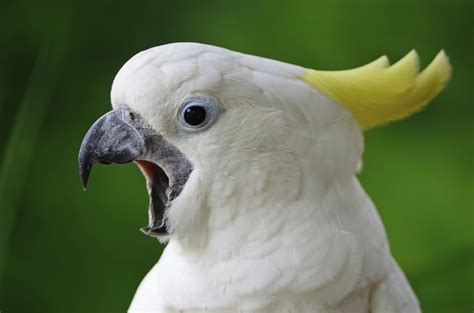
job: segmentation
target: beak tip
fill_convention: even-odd
[[[81,185],[82,189],[84,192],[87,191],[87,182],[84,182],[81,178]]]
[[[91,166],[81,166],[80,164],[79,168],[79,172],[80,180],[83,191],[86,191],[90,172],[91,170]]]
[[[153,237],[149,226],[144,226],[146,227],[142,227],[139,229],[141,233],[142,233],[148,236],[152,236]]]
[[[169,234],[166,228],[160,227],[155,227],[148,225],[149,226],[141,227],[140,230],[142,233],[151,237],[158,237],[164,235]]]

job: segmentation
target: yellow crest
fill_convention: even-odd
[[[322,71],[307,69],[302,79],[351,111],[355,119],[364,130],[377,126],[390,121],[401,119],[419,110],[439,93],[445,86],[451,75],[451,66],[445,52],[441,50],[431,63],[419,74],[419,60],[417,52],[413,50],[396,63],[390,66],[388,58],[384,56],[364,66],[353,69],[340,71]]]

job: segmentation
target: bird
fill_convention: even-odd
[[[382,221],[374,205],[357,178],[362,166],[364,131],[408,116],[420,110],[445,87],[451,75],[451,65],[445,52],[441,50],[429,65],[420,72],[418,55],[414,50],[392,65],[385,55],[366,65],[347,70],[322,71],[200,43],[170,43],[140,52],[127,61],[116,75],[111,88],[112,110],[106,113],[91,126],[84,137],[78,154],[79,174],[85,189],[94,163],[135,163],[144,175],[149,198],[148,223],[141,231],[166,245],[158,261],[141,282],[128,309],[128,313],[159,312],[286,312],[339,313],[421,313],[420,304],[405,275],[392,255]]]

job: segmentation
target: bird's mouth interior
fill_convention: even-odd
[[[171,191],[170,184],[170,178],[160,166],[152,162],[144,160],[136,160],[135,162],[145,177],[147,190],[149,195],[149,206],[148,210],[149,220],[149,224],[141,229],[141,231],[148,235],[155,237],[168,234],[165,212],[169,204]]]

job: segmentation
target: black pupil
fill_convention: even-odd
[[[191,106],[187,108],[186,107],[184,114],[184,119],[189,125],[196,126],[201,124],[205,121],[206,115],[206,111],[203,107],[199,106]]]

